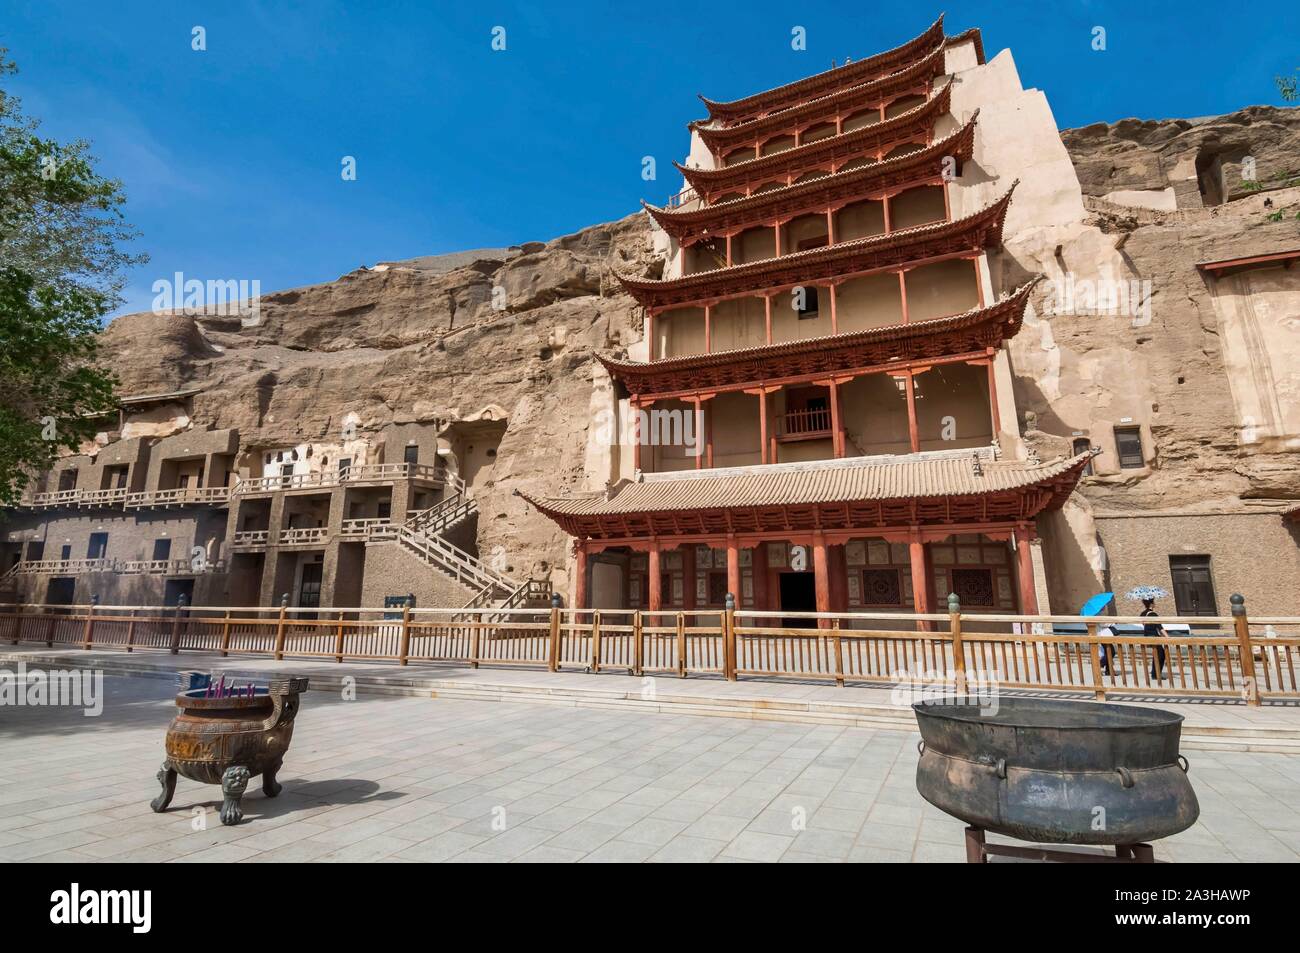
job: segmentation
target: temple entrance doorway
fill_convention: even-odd
[[[815,612],[816,608],[815,575],[810,572],[784,572],[779,574],[780,609],[784,611],[799,612]],[[815,628],[817,623],[815,619],[801,618],[783,618],[782,625],[787,628]]]

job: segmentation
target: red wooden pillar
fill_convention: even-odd
[[[704,306],[704,341],[706,354],[711,352],[711,317],[712,307],[709,303]]]
[[[683,580],[683,611],[688,614],[696,608],[696,555],[694,543],[681,546],[682,554]],[[687,625],[693,624],[688,620]]]
[[[734,534],[727,534],[727,581],[728,591],[734,596],[736,607],[741,607],[741,574],[739,560],[739,547]]]
[[[642,470],[641,448],[643,436],[641,424],[641,408],[639,403],[634,399],[629,401],[629,409],[634,417],[634,444],[633,448],[634,470],[638,471]]]
[[[916,410],[913,373],[909,370],[905,379],[905,386],[908,414],[910,447],[912,452],[919,452],[919,429]]]
[[[772,295],[764,295],[765,307],[765,343],[770,346],[773,343],[772,332]]]
[[[774,240],[775,244],[774,251],[775,252],[774,257],[780,257],[782,253],[781,246],[781,226],[779,221],[774,223]]]
[[[660,547],[658,539],[652,539],[648,555],[648,610],[652,613],[659,613],[662,607],[662,589]]]
[[[885,195],[882,199],[884,226],[884,234],[888,234],[892,231],[890,209],[890,196]]]
[[[828,239],[827,246],[836,244],[834,222],[834,209],[828,206],[827,213]]]
[[[838,333],[837,303],[836,288],[836,284],[832,283],[828,285],[830,305],[831,319],[831,332],[833,336]]]
[[[997,398],[996,383],[995,358],[990,356],[987,363],[988,386],[992,429],[995,440],[1000,432],[1000,417]]]
[[[761,463],[766,464],[770,462],[768,458],[768,398],[767,391],[761,387],[758,392],[760,427],[761,450],[760,457]]]
[[[698,397],[693,397],[691,401],[694,407],[694,421],[696,430],[695,463],[695,469],[701,469],[704,465],[704,449],[700,443],[704,439],[707,428],[703,408],[702,400]]]
[[[819,531],[814,534],[813,544],[814,575],[816,607],[817,612],[832,612],[827,547],[825,541],[824,534]],[[818,619],[819,628],[830,628],[830,620],[825,619]]]
[[[588,557],[587,544],[585,540],[577,540],[575,558],[575,586],[574,609],[586,609],[588,605]]]
[[[844,445],[843,422],[840,406],[839,385],[833,377],[829,382],[829,400],[831,413],[833,456],[839,458],[844,457]]]
[[[907,294],[905,274],[905,270],[900,270],[898,273],[900,292],[900,306],[902,322],[905,324],[910,323],[907,299]]]
[[[645,326],[645,333],[648,345],[648,352],[647,361],[655,361],[656,355],[654,320],[655,316],[654,311],[646,311]]]
[[[927,571],[927,561],[924,544],[919,533],[913,533],[909,546],[914,606],[915,613],[923,614],[931,612],[933,608],[929,600],[930,587],[926,581]],[[918,630],[927,631],[930,627],[928,623],[923,622],[918,624]]]
[[[1034,536],[1032,528],[1026,524],[1019,524],[1015,530],[1017,561],[1017,579],[1019,588],[1020,610],[1022,615],[1038,615],[1038,608],[1030,543]]]
[[[732,244],[733,235],[729,232],[726,236],[726,264],[729,268],[733,263],[733,242]]]

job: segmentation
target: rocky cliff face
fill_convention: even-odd
[[[564,540],[555,527],[511,494],[515,488],[544,493],[570,488],[582,480],[596,351],[617,349],[640,337],[640,316],[619,289],[612,271],[643,273],[654,268],[646,215],[639,213],[625,219],[448,268],[426,259],[359,270],[328,283],[263,295],[258,326],[244,327],[239,317],[138,314],[117,318],[104,333],[105,354],[128,395],[196,387],[193,426],[239,429],[243,449],[291,445],[338,434],[345,417],[355,414],[359,434],[373,433],[386,424],[458,420],[494,403],[510,414],[491,484],[479,492],[481,549],[504,545],[512,573],[545,575],[549,566],[564,566]]]

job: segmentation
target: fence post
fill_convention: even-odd
[[[283,660],[286,631],[286,621],[289,596],[286,592],[282,595],[276,628],[274,648],[274,658],[278,661]]]
[[[399,643],[398,658],[399,666],[406,666],[408,662],[410,637],[410,621],[411,599],[409,595],[403,606],[402,620]]]
[[[231,631],[231,610],[227,609],[224,614],[221,642],[221,653],[222,657],[228,657]]]
[[[129,653],[133,652],[136,624],[136,616],[137,610],[133,608],[130,612],[128,623],[127,640],[126,651]]]
[[[840,634],[840,619],[832,619],[831,625],[835,670],[834,668],[835,682],[838,687],[843,687],[845,683],[842,644]]]
[[[735,604],[735,597],[733,593],[728,592],[725,597],[723,620],[723,673],[726,680],[737,681],[736,668],[737,657],[734,626]]]
[[[180,642],[180,626],[181,616],[187,600],[183,594],[179,596],[174,614],[170,644],[170,653],[174,655],[178,654]]]
[[[1091,668],[1094,683],[1097,687],[1095,691],[1095,699],[1099,701],[1105,701],[1105,692],[1103,686],[1101,669],[1099,656],[1102,646],[1096,642],[1097,628],[1096,623],[1087,623],[1087,632],[1089,640],[1086,647],[1091,657]],[[1108,663],[1108,668],[1112,667]]]
[[[600,610],[593,612],[591,654],[589,669],[592,673],[598,673],[600,669],[601,649],[601,623]]]
[[[639,610],[634,613],[633,624],[633,655],[632,674],[639,676],[643,674],[643,625],[642,614]]]
[[[99,602],[99,598],[98,594],[91,594],[91,601],[86,618],[83,634],[83,650],[90,650],[93,639],[94,615],[95,609]]]
[[[676,616],[676,639],[677,673],[679,678],[685,678],[687,673],[687,652],[685,626],[685,614],[679,611]]]
[[[22,628],[24,620],[24,605],[20,604],[16,606],[15,625],[13,639],[13,644],[16,645],[20,642]]]
[[[1257,707],[1261,704],[1259,688],[1255,673],[1253,651],[1250,639],[1248,620],[1244,603],[1244,595],[1234,594],[1230,597],[1231,609],[1235,630],[1239,645],[1239,652],[1245,699],[1248,705]]]
[[[340,609],[337,622],[335,648],[336,662],[341,663],[343,660],[344,636],[344,612]]]
[[[49,616],[49,622],[47,626],[46,637],[46,641],[47,647],[52,647],[54,643],[53,639],[56,623],[56,616],[52,612]]]
[[[559,664],[561,628],[561,618],[560,614],[561,598],[559,594],[553,592],[551,596],[550,609],[547,667],[549,672],[557,672]]]
[[[948,597],[948,608],[950,619],[950,634],[952,642],[955,690],[958,696],[964,696],[967,692],[967,679],[962,636],[961,613],[959,598],[955,593],[950,593]]]

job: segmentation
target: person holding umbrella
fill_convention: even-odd
[[[1111,602],[1114,598],[1114,594],[1110,592],[1101,592],[1089,598],[1081,608],[1079,616],[1090,617],[1099,615]],[[1114,675],[1112,670],[1115,652],[1114,645],[1102,642],[1098,647],[1099,651],[1101,673],[1105,675]],[[1098,631],[1099,635],[1108,636],[1113,634],[1113,629],[1108,625]]]
[[[1163,588],[1156,586],[1138,586],[1126,593],[1128,599],[1142,602],[1144,608],[1139,615],[1145,617],[1158,615],[1154,605],[1156,599],[1168,597],[1169,593]],[[1166,661],[1166,650],[1156,641],[1154,649],[1151,678],[1157,681],[1162,680]],[[1144,625],[1144,635],[1157,640],[1165,634],[1162,624],[1150,623]]]

